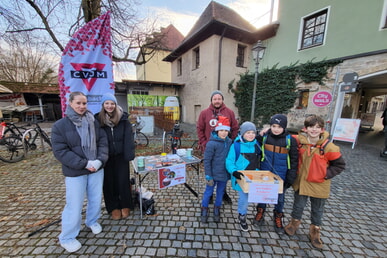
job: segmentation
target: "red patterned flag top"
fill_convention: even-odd
[[[108,92],[114,94],[113,70],[112,59],[111,39],[110,16],[110,12],[108,12],[89,22],[77,31],[70,40],[63,51],[61,61],[59,68],[58,81],[59,82],[62,114],[65,114],[66,107],[68,103],[68,98],[70,93],[76,91],[81,91],[87,96],[88,102],[88,109],[94,113],[100,112],[101,106],[101,98],[104,93]]]

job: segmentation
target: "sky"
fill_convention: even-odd
[[[204,11],[211,1],[209,0],[143,0],[141,5],[144,15],[156,17],[161,26],[165,26],[172,24],[185,36],[193,26],[199,17]],[[217,0],[216,2],[229,7],[237,12],[249,22],[258,28],[269,23],[270,14],[269,13],[271,6],[272,0]]]
[[[141,11],[140,16],[145,17],[157,17],[157,25],[160,27],[166,27],[170,24],[173,24],[185,37],[211,1],[209,0],[141,0]],[[268,24],[270,20],[270,10],[273,1],[276,9],[277,0],[217,0],[215,1],[232,9],[257,28]],[[116,67],[115,80],[128,79],[136,79],[136,74],[134,65],[128,64],[121,65],[121,67]],[[274,15],[274,20],[277,18]]]

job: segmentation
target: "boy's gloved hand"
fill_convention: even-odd
[[[213,186],[214,184],[213,178],[211,176],[207,175],[206,174],[206,179],[208,187],[209,186]]]
[[[214,187],[214,181],[212,178],[211,180],[207,180],[207,185],[212,187],[213,185]]]
[[[236,178],[239,179],[240,179],[244,176],[243,173],[236,171],[234,171],[232,175]]]

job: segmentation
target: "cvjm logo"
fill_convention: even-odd
[[[84,63],[71,63],[72,67],[76,70],[74,71],[70,71],[71,75],[71,78],[78,79],[82,79],[82,80],[86,87],[88,91],[90,91],[94,85],[97,79],[106,79],[107,77],[107,72],[102,70],[105,66],[105,64],[97,63],[90,64]]]

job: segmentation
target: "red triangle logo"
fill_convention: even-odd
[[[87,64],[89,63],[71,63],[72,66],[75,70],[80,72],[84,74],[83,75],[81,78],[88,91],[90,91],[98,78],[93,76],[90,79],[89,76],[91,74],[90,70],[98,71],[102,71],[105,66],[105,64],[99,63]]]

